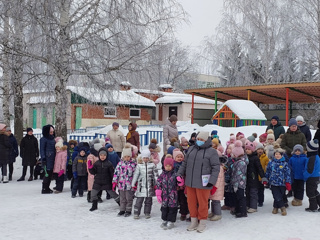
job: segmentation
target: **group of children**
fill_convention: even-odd
[[[190,146],[196,144],[196,133],[193,133],[189,141],[183,137],[179,140],[171,139],[171,145],[160,161],[160,148],[154,138],[151,142],[149,147],[138,154],[138,148],[127,142],[120,157],[113,149],[112,144],[109,139],[102,140],[96,139],[88,144],[83,142],[78,144],[71,140],[68,147],[64,146],[61,138],[56,138],[56,155],[54,171],[56,179],[55,193],[62,193],[64,180],[72,177],[72,199],[78,194],[82,198],[84,190],[88,190],[87,198],[92,204],[90,211],[96,210],[101,199],[101,192],[105,189],[108,198],[113,198],[120,206],[119,216],[129,217],[133,211],[134,219],[140,219],[143,202],[145,219],[149,219],[151,215],[153,197],[156,196],[157,200],[161,205],[162,229],[173,229],[179,209],[181,221],[187,220],[188,209],[186,188],[177,181],[177,173]],[[246,139],[243,133],[231,134],[225,150],[224,149],[215,130],[212,134],[212,147],[217,150],[220,162],[220,172],[214,189],[211,193],[207,203],[211,205],[210,221],[219,221],[222,217],[221,210],[228,210],[238,218],[247,217],[247,213],[257,212],[258,206],[262,208],[264,200],[264,190],[266,186],[271,189],[274,200],[272,213],[276,214],[280,210],[282,215],[286,215],[287,200],[285,190],[291,190],[291,183],[294,193],[293,206],[301,206],[304,193],[304,185],[306,181],[306,191],[310,204],[306,211],[315,212],[320,204],[320,195],[317,189],[320,173],[320,160],[317,154],[319,146],[317,140],[312,140],[306,144],[307,156],[304,152],[302,145],[296,145],[293,150],[292,156],[289,160],[279,146],[279,142],[275,141],[273,133],[269,130],[259,141],[255,141],[256,133]],[[224,204],[221,208],[220,200],[224,200]],[[162,165],[162,173],[158,174]],[[133,207],[134,198],[136,199]]]

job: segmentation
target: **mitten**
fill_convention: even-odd
[[[87,161],[88,167],[90,169],[94,168],[93,167],[92,161],[90,160]]]
[[[161,194],[162,196],[162,190],[158,189],[154,192],[156,192],[157,201],[161,204],[162,203],[162,199]]]
[[[116,181],[115,183],[114,181],[112,184],[112,191],[115,191],[115,189],[117,185]]]
[[[64,173],[64,169],[61,169],[58,174],[58,177],[62,176]]]
[[[210,191],[210,195],[214,195],[215,191],[216,193],[217,187],[213,186],[211,190]]]
[[[263,177],[261,181],[263,185],[267,185],[268,181],[267,178]]]
[[[286,188],[289,192],[291,189],[291,184],[287,182],[285,184],[286,186]]]
[[[77,177],[77,172],[75,172],[77,171],[73,172],[73,178],[76,179]]]
[[[183,178],[179,176],[175,179],[177,179],[178,185],[179,186],[184,186],[184,182],[185,182]]]

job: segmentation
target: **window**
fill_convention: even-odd
[[[152,108],[151,117],[152,120],[156,120],[156,108]]]
[[[141,110],[139,109],[135,109],[131,108],[130,111],[129,115],[131,119],[132,118],[140,118],[141,116],[140,117],[141,113]]]
[[[104,110],[104,117],[116,117],[116,107],[105,107]]]

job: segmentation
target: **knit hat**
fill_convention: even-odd
[[[274,144],[274,154],[278,152],[279,153],[282,155],[284,154],[285,150],[283,150],[280,146],[276,144],[275,146]]]
[[[219,139],[219,136],[217,135],[213,135],[212,138],[216,138]]]
[[[260,149],[264,149],[264,148],[263,144],[259,142],[258,144],[257,142],[256,149],[256,150]]]
[[[108,149],[111,148],[113,148],[113,145],[109,143],[104,146]]]
[[[243,138],[245,136],[242,132],[238,132],[236,135],[236,138]]]
[[[147,149],[146,149],[142,151],[140,155],[141,159],[145,158],[149,158],[150,160],[151,155],[150,151]]]
[[[235,141],[236,140],[236,136],[233,134],[231,135],[230,136],[230,141]]]
[[[101,150],[100,152],[99,150],[99,155],[103,155],[107,156],[107,152],[105,150]]]
[[[217,148],[218,155],[221,156],[222,156],[222,155],[224,151],[224,149],[222,145],[219,145]]]
[[[82,151],[86,152],[86,148],[85,147],[81,147],[80,149],[79,147],[79,153]]]
[[[70,147],[71,144],[72,145],[76,146],[77,145],[77,141],[72,139],[71,140],[70,139],[68,143]]]
[[[181,145],[188,144],[189,143],[187,139],[185,137],[181,137],[181,140],[180,138]]]
[[[179,121],[178,120],[176,115],[172,115],[169,117],[169,121],[171,122],[175,121]]]
[[[132,153],[132,157],[134,157],[138,154],[138,150],[139,151],[137,146],[133,145],[131,145]]]
[[[33,131],[33,129],[31,128],[27,128],[26,131],[27,133],[31,131]]]
[[[174,160],[171,158],[167,157],[166,159],[165,157],[164,163],[164,167],[168,165],[172,166],[173,168],[174,164]]]
[[[182,155],[182,156],[184,160],[184,155],[180,150],[176,148],[176,149],[173,150],[173,159],[175,160],[178,155]]]
[[[126,143],[123,149],[122,153],[122,157],[128,156],[132,157],[131,144],[130,143]]]
[[[267,136],[267,140],[270,139],[276,140],[275,139],[275,138],[274,134],[268,134]]]
[[[293,148],[292,154],[294,154],[298,149],[300,152],[301,153],[305,152],[304,151],[303,146],[299,144],[296,144]]]
[[[257,135],[258,134],[254,133],[252,135],[247,138],[247,140],[251,141],[249,142],[254,142],[257,136]]]
[[[247,140],[245,144],[245,149],[248,149],[252,151],[253,153],[256,149],[255,144],[252,142],[248,140]]]
[[[298,122],[299,121],[305,122],[303,117],[300,115],[296,117],[296,121]]]
[[[271,120],[274,119],[278,122],[279,122],[279,117],[275,115],[275,116],[272,117]]]
[[[7,126],[4,124],[0,124],[0,130],[5,130],[3,129]]]
[[[63,142],[62,141],[58,141],[55,145],[56,149],[57,147],[62,148],[63,146]]]
[[[307,143],[307,151],[310,152],[314,152],[318,151],[319,145],[319,143],[317,139],[313,139],[315,140],[312,140],[308,142]]]
[[[194,132],[192,133],[190,138],[195,137],[198,135],[196,134],[198,133]]]
[[[169,154],[173,155],[173,150],[177,147],[171,146],[170,146],[167,151],[167,154]]]
[[[216,145],[217,147],[219,144],[219,140],[217,138],[213,138],[215,139],[212,139],[212,143]]]
[[[232,154],[236,157],[240,157],[238,156],[244,155],[244,151],[242,147],[242,142],[240,140],[236,140],[238,141],[235,141],[234,147],[232,151]]]
[[[211,132],[211,136],[217,135],[218,133],[218,131],[216,130],[212,130]]]
[[[199,138],[206,140],[205,141],[207,140],[209,136],[209,132],[204,131],[200,131],[197,136],[197,140]]]
[[[99,143],[95,143],[93,146],[93,148],[97,151],[98,151],[103,147],[100,142]]]
[[[297,122],[295,118],[291,118],[289,121],[289,127],[293,126],[291,125],[296,125],[297,127]]]
[[[6,127],[6,131],[11,131],[11,128],[10,127]]]
[[[156,149],[157,145],[154,143],[150,143],[148,148],[151,149],[149,148],[153,149]]]
[[[264,133],[259,136],[259,141],[261,142],[265,142],[267,138],[267,133]]]
[[[274,146],[272,145],[267,145],[265,149],[266,154],[269,159],[272,159],[274,155]],[[279,148],[279,145],[278,146]]]
[[[113,122],[112,127],[114,126],[118,126],[119,128],[119,123],[117,122]]]

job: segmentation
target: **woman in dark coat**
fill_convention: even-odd
[[[13,165],[16,160],[16,157],[18,157],[19,153],[17,141],[13,134],[11,132],[11,128],[9,127],[7,127],[6,130],[8,132],[9,136],[9,141],[12,147],[10,151],[9,160],[9,181],[13,180],[12,179],[12,176],[14,168]]]
[[[23,139],[21,140],[20,147],[20,156],[22,159],[22,164],[23,168],[22,175],[17,181],[24,181],[25,179],[26,174],[28,165],[30,168],[30,176],[28,180],[28,181],[32,181],[33,180],[34,166],[36,165],[37,159],[39,156],[38,140],[34,137],[32,128],[27,128],[27,133]]]
[[[0,168],[2,168],[2,179],[3,183],[8,183],[7,169],[7,165],[9,162],[9,158],[11,146],[8,135],[9,135],[6,131],[6,125],[4,124],[0,124],[0,164]]]
[[[137,128],[137,124],[135,123],[131,123],[128,125],[128,129],[129,131],[126,137],[126,142],[128,142],[137,147],[138,147],[138,151],[140,151],[140,145],[139,134],[136,130]]]
[[[53,192],[50,188],[51,179],[52,177],[55,158],[56,151],[55,148],[55,143],[54,127],[51,125],[47,125],[43,126],[42,131],[43,136],[40,140],[40,150],[41,162],[43,167],[47,173],[47,176],[43,178],[42,189],[42,194],[52,193]]]
[[[317,126],[318,128],[315,134],[313,139],[317,139],[319,143],[320,141],[320,121],[319,119]],[[320,157],[320,147],[318,150],[318,154]]]

